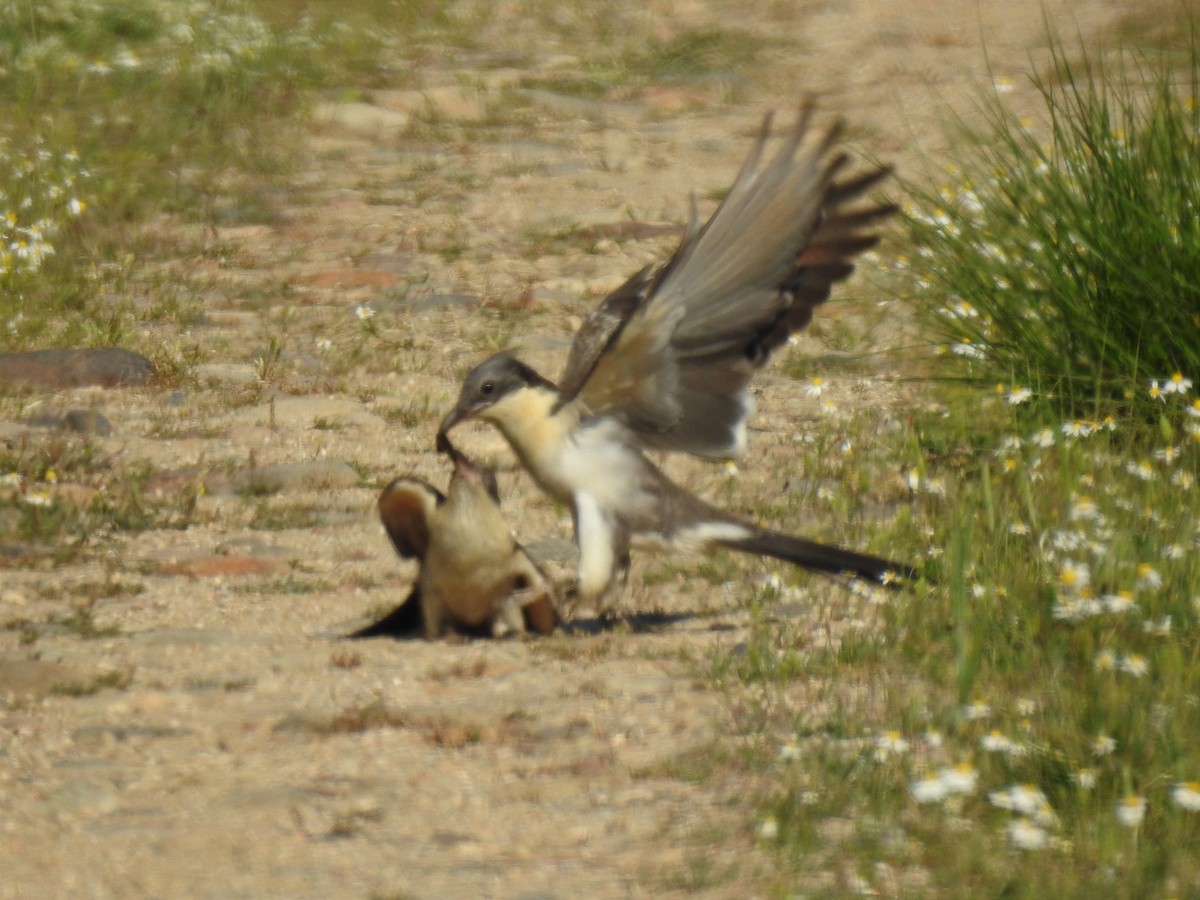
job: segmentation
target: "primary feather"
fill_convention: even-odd
[[[770,114],[728,194],[704,226],[696,229],[694,217],[680,246],[663,266],[641,269],[594,310],[575,337],[560,384],[564,403],[578,401],[588,413],[614,415],[626,425],[644,447],[688,452],[703,457],[729,457],[742,452],[744,425],[752,406],[745,386],[773,350],[809,323],[814,308],[827,300],[833,285],[853,272],[853,257],[877,243],[878,236],[864,230],[895,210],[889,205],[849,206],[890,172],[885,168],[838,181],[848,157],[829,153],[842,128],[837,122],[816,140],[809,140],[811,109],[805,108],[771,160],[762,164],[772,122]]]

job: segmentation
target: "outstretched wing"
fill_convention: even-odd
[[[833,285],[853,272],[853,257],[876,243],[879,236],[864,230],[895,210],[890,204],[847,208],[891,171],[883,168],[839,182],[837,177],[848,161],[846,154],[830,152],[842,129],[837,122],[816,140],[808,140],[812,108],[806,107],[773,158],[761,165],[772,122],[770,115],[725,199],[702,228],[696,228],[695,209],[682,243],[664,267],[640,271],[598,306],[576,336],[560,386],[567,401],[578,398],[592,412],[620,415],[645,446],[721,458],[739,453],[751,404],[746,387],[754,372],[788,336],[808,325],[814,308],[827,300]]]
[[[428,549],[430,537],[429,522],[434,510],[446,500],[439,491],[423,480],[411,476],[394,479],[381,493],[377,504],[380,518],[398,554],[405,559],[416,558],[423,561]]]

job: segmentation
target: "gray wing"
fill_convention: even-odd
[[[620,415],[645,446],[711,457],[737,455],[751,405],[745,386],[778,345],[810,322],[812,310],[828,298],[833,285],[853,272],[853,257],[876,243],[879,237],[864,230],[894,210],[888,205],[846,208],[889,173],[885,168],[838,182],[848,156],[829,153],[842,129],[837,122],[815,141],[807,141],[812,108],[805,107],[774,157],[761,165],[771,125],[770,115],[725,199],[702,228],[695,227],[695,211],[681,245],[662,268],[639,272],[593,311],[575,339],[560,385],[567,400],[578,398],[592,412]]]
[[[676,398],[676,371],[664,353],[667,342],[653,343],[662,333],[643,327],[631,336],[626,334],[627,324],[642,319],[646,305],[661,277],[662,266],[648,266],[636,273],[589,314],[572,342],[566,367],[559,383],[564,404],[580,397],[593,414],[620,410],[635,433],[645,427],[655,431],[658,422],[677,420],[679,411]]]

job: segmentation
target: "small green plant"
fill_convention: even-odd
[[[391,709],[381,700],[376,700],[369,703],[345,709],[324,721],[311,723],[310,730],[319,735],[326,736],[345,734],[355,734],[378,729],[411,727],[416,720],[413,716]]]
[[[264,530],[284,530],[313,527],[321,522],[321,511],[310,506],[300,503],[272,504],[267,502],[259,502],[256,506],[251,522],[251,527]],[[256,491],[246,496],[262,497],[275,491]]]
[[[80,637],[86,639],[96,639],[116,636],[121,634],[120,628],[114,625],[104,626],[97,625],[90,607],[82,606],[70,616],[61,620],[57,624],[67,628]]]
[[[731,75],[740,70],[753,67],[766,45],[761,35],[738,29],[711,27],[687,29],[667,39],[653,38],[642,48],[627,52],[623,60],[624,66],[630,74],[658,81],[717,74]]]
[[[284,351],[283,343],[277,335],[272,334],[269,338],[267,347],[253,360],[256,373],[260,382],[266,384],[272,382],[278,375]]]
[[[384,419],[391,424],[397,424],[405,428],[417,428],[431,420],[431,399],[428,394],[420,394],[413,397],[402,405],[386,408],[383,412]]]
[[[69,697],[86,697],[94,695],[104,690],[126,690],[133,681],[133,672],[129,670],[115,670],[110,672],[99,674],[86,681],[75,681],[58,683],[52,686],[51,692],[57,695]]]
[[[933,309],[930,320],[948,352],[962,360],[968,377],[1014,385],[1072,418],[1099,417],[1127,404],[1157,418],[1159,393],[1200,370],[1200,109],[1194,101],[1200,90],[1200,45],[1191,29],[1184,56],[1124,54],[1119,71],[1096,54],[1071,63],[1061,44],[1052,40],[1052,74],[1033,77],[1049,121],[1048,134],[1010,111],[999,94],[984,101],[989,127],[963,133],[949,186],[931,189],[909,184],[914,199],[906,217],[918,252],[910,263],[920,294]]]
[[[764,52],[784,42],[766,40],[761,33],[711,25],[685,29],[666,37],[639,29],[634,32],[621,28],[614,30],[609,19],[588,43],[589,51],[584,58],[581,74],[528,80],[527,84],[575,95],[593,97],[618,90],[670,82],[711,83],[730,94],[745,76],[757,70]]]
[[[260,596],[265,593],[276,593],[294,595],[304,595],[327,591],[331,589],[331,585],[327,582],[321,581],[305,581],[294,574],[290,574],[284,578],[260,585],[248,585],[240,590],[245,593]]]
[[[54,558],[67,559],[80,552],[84,547],[114,532],[143,530],[153,527],[185,527],[192,520],[199,489],[148,498],[145,489],[151,470],[147,463],[125,463],[118,468],[94,443],[52,436],[40,441],[23,440],[14,453],[0,453],[0,512],[13,511],[0,519],[0,538],[15,536],[53,549]],[[105,589],[103,585],[94,585],[86,589]]]

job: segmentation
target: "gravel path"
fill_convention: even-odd
[[[1008,78],[1016,108],[1035,108],[1022,75],[1042,48],[1042,3],[927,0],[776,4],[748,17],[729,5],[686,0],[653,5],[663,32],[703,22],[792,35],[801,51],[778,52],[769,78],[732,89],[697,80],[592,101],[541,87],[510,98],[517,72],[454,53],[361,102],[320,106],[288,190],[258,198],[273,214],[269,224],[245,224],[236,207],[216,232],[170,219],[151,224],[162,250],[142,274],[186,278],[203,299],[204,316],[185,330],[148,324],[144,345],[201,351],[196,387],[81,388],[40,395],[21,418],[0,423],[0,441],[11,448],[80,440],[33,422],[46,411],[100,410],[112,431],[92,441],[110,465],[102,491],[148,468],[145,497],[190,527],[99,535],[76,563],[11,554],[0,563],[0,744],[0,897],[604,897],[761,895],[771,882],[734,767],[693,764],[736,749],[733,703],[703,678],[708,655],[734,653],[746,635],[745,584],[771,568],[748,563],[743,578],[717,587],[689,572],[635,590],[630,609],[680,615],[523,642],[358,642],[336,638],[404,597],[413,570],[395,559],[371,511],[378,485],[405,471],[442,483],[447,475],[432,451],[433,430],[468,365],[515,338],[542,371],[557,370],[574,326],[603,292],[670,246],[691,189],[705,202],[729,183],[765,108],[789,108],[807,91],[849,117],[857,146],[916,172],[917,151],[940,147],[945,108],[970,115],[970,85]],[[517,531],[565,578],[570,572],[569,522],[514,469],[495,434],[464,429],[467,449],[501,466],[501,487]],[[766,376],[742,490],[771,490],[774,460],[797,418],[813,417],[813,403],[777,372]],[[1121,11],[1116,0],[1044,1],[1065,34],[1095,34]],[[815,580],[806,589],[814,633],[848,612],[840,588]],[[831,384],[834,397],[888,408],[899,389],[881,379]],[[726,482],[724,473],[678,460],[671,472],[710,494]],[[558,73],[572,61],[549,45],[542,75]],[[533,37],[498,23],[492,46]],[[479,141],[480,116],[513,116]],[[59,496],[86,496],[95,483],[57,485]],[[413,122],[431,104],[436,127]],[[364,314],[383,340],[363,334]]]

